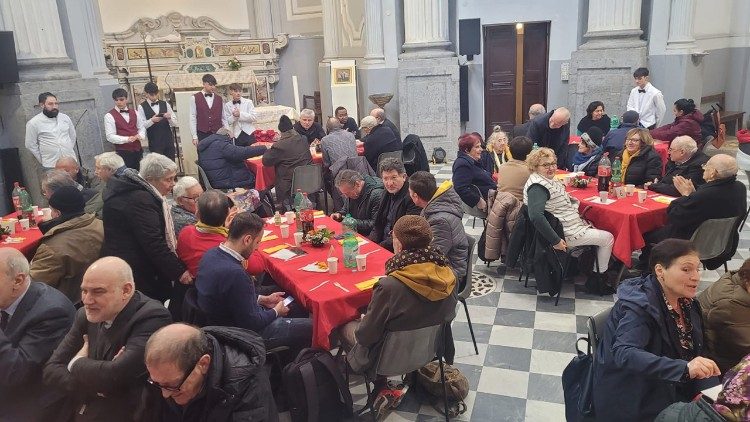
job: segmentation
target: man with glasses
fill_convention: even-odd
[[[56,349],[44,368],[44,382],[67,395],[72,408],[60,408],[58,414],[61,420],[92,421],[126,421],[141,420],[143,415],[138,412],[143,391],[147,386],[144,359],[144,348],[148,337],[160,328],[172,322],[169,313],[162,304],[147,297],[135,289],[131,268],[124,260],[114,257],[104,257],[93,263],[84,274],[81,286],[81,298],[83,306],[76,314],[73,326]]]
[[[203,192],[203,189],[197,179],[190,176],[185,176],[178,180],[173,189],[173,196],[175,204],[172,205],[171,209],[175,235],[179,237],[180,233],[184,227],[195,224],[197,220],[196,214],[197,210],[197,201]]]
[[[681,196],[673,181],[676,176],[681,176],[691,181],[695,187],[705,183],[702,166],[708,161],[708,156],[698,149],[696,141],[692,138],[688,136],[679,136],[673,140],[669,148],[669,160],[666,166],[666,171],[664,176],[659,180],[647,186],[649,190],[672,196]]]
[[[185,324],[172,324],[160,329],[149,338],[145,348],[145,362],[149,374],[148,383],[153,387],[146,402],[148,420],[162,421],[181,420],[185,421],[202,420],[219,422],[236,420],[275,421],[278,417],[269,381],[263,368],[264,345],[262,339],[252,331],[231,327],[208,327],[201,329]]]

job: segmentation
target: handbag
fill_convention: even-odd
[[[444,362],[443,367],[447,393],[449,417],[455,417],[465,412],[467,408],[463,400],[467,397],[469,390],[469,386],[468,379],[456,368]],[[439,363],[433,360],[418,370],[417,375],[417,382],[422,389],[429,394],[434,409],[438,411],[440,414],[444,414],[443,398],[443,386],[441,381]]]
[[[590,339],[583,337],[576,340],[576,348],[577,354],[565,368],[562,375],[562,383],[564,395],[566,420],[569,422],[577,422],[586,420],[594,416],[593,399],[592,395],[593,389],[593,355],[591,350]],[[586,341],[587,345],[586,352],[581,351],[579,347],[579,341]]]

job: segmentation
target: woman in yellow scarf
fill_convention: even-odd
[[[653,147],[653,139],[647,129],[641,128],[634,128],[627,132],[623,151],[622,152],[622,178],[623,184],[630,184],[641,186],[647,182],[652,182],[662,176],[662,162],[660,157]]]
[[[501,126],[498,125],[493,128],[492,134],[488,137],[486,149],[492,160],[493,164],[491,173],[496,173],[501,165],[513,158],[510,152],[508,145],[509,140],[507,133],[502,130]]]

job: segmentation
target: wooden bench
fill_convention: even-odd
[[[721,92],[720,94],[717,94],[701,97],[701,111],[705,111],[712,106],[716,107],[717,103],[719,106],[721,120],[719,121],[727,126],[727,135],[735,135],[737,131],[743,128],[744,111],[730,111],[726,110],[725,101],[725,92]],[[727,124],[732,122],[732,125]]]

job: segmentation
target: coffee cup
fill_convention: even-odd
[[[297,247],[301,246],[303,239],[303,233],[301,232],[295,232],[294,235],[295,246],[297,246]]]
[[[367,255],[359,254],[361,255],[356,255],[355,260],[356,258],[357,271],[365,271],[366,269],[366,261]]]
[[[52,212],[51,208],[47,207],[42,209],[43,220],[46,221],[51,219],[52,217]]]
[[[29,225],[30,223],[28,218],[23,218],[25,219],[20,219],[19,221],[21,225],[21,229],[24,231],[29,230]]]
[[[286,223],[289,224],[294,224],[295,222],[296,215],[295,212],[291,211],[287,211],[284,215],[285,215]]]
[[[599,198],[601,203],[603,203],[603,204],[607,202],[608,194],[608,192],[606,191],[600,191],[599,194]]]
[[[625,198],[626,194],[625,192],[625,188],[620,186],[621,187],[616,187],[615,190],[616,197],[619,199],[621,199]]]
[[[633,195],[635,191],[635,185],[633,184],[627,184],[625,187],[627,196],[633,196]]]
[[[330,257],[327,259],[328,271],[331,274],[336,274],[338,270],[338,258],[336,257]]]
[[[36,218],[38,216],[39,212],[39,207],[35,205],[31,207],[33,208],[32,209],[33,215]]]
[[[640,203],[644,203],[646,199],[647,195],[647,192],[644,190],[639,190],[638,193],[638,202]]]
[[[281,224],[280,227],[281,237],[284,238],[288,238],[289,236],[289,225],[287,224]]]

